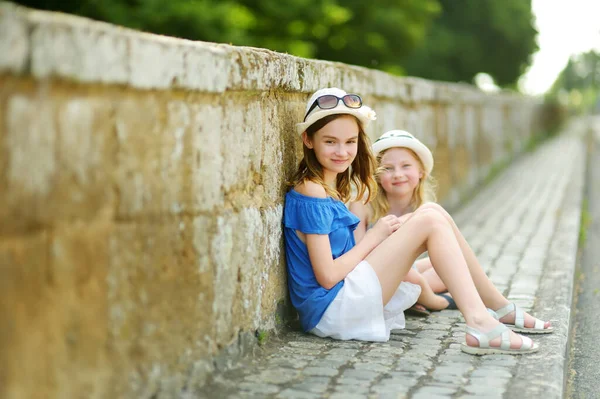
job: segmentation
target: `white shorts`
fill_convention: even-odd
[[[344,278],[344,285],[326,310],[316,327],[309,332],[321,337],[329,337],[341,340],[356,340],[385,342],[389,340],[391,329],[405,329],[405,322],[404,311],[416,303],[421,291],[420,286],[406,282],[402,282],[391,299],[384,307],[383,303],[381,286],[377,275],[368,262],[362,261]]]

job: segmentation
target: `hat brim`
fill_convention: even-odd
[[[412,150],[415,152],[422,162],[426,172],[429,176],[433,168],[434,164],[433,156],[429,148],[419,141],[417,139],[405,137],[391,137],[375,142],[372,146],[373,153],[376,157],[382,151],[392,148],[407,148]]]
[[[344,105],[340,103],[335,108],[329,109],[324,110],[320,109],[316,112],[311,113],[308,117],[305,122],[300,123],[296,124],[296,131],[299,135],[303,133],[306,129],[319,120],[330,115],[341,114],[345,114],[355,116],[359,120],[364,130],[367,126],[371,120],[362,112],[361,113],[361,108],[349,108]]]

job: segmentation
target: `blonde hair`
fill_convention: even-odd
[[[413,211],[426,202],[436,202],[436,196],[435,191],[437,185],[435,179],[430,175],[428,175],[422,161],[414,151],[405,147],[390,147],[393,148],[402,148],[410,152],[413,157],[417,160],[420,170],[423,175],[413,193],[410,205]],[[387,215],[390,209],[389,202],[385,191],[381,185],[380,176],[385,171],[381,166],[381,161],[384,155],[389,149],[379,153],[376,159],[377,164],[376,177],[378,190],[371,204],[372,215],[371,222],[375,222],[382,217]]]
[[[337,175],[336,186],[335,191],[324,182],[322,166],[317,159],[314,151],[303,144],[303,158],[299,164],[298,169],[289,185],[294,187],[308,180],[321,185],[325,190],[327,195],[337,199],[343,202],[350,200],[353,184],[356,188],[357,192],[356,198],[361,198],[366,197],[365,202],[370,201],[377,191],[377,184],[373,176],[374,175],[376,162],[371,150],[371,144],[359,121],[356,117],[352,116],[356,121],[359,129],[357,154],[350,167],[344,172]],[[322,118],[306,129],[306,133],[311,140],[319,130],[332,121],[340,117],[349,116],[346,114],[334,114]]]

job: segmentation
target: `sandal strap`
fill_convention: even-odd
[[[545,326],[545,322],[541,320],[536,318],[535,321],[534,329],[537,330],[544,330]]]
[[[510,329],[503,324],[500,324],[489,332],[488,333],[484,333],[476,329],[466,325],[466,333],[476,338],[479,343],[479,348],[499,348],[497,347],[490,347],[490,341],[500,336],[501,338],[501,342],[500,349],[505,350],[511,350]],[[533,348],[534,344],[531,338],[518,334],[522,342],[519,350],[529,350]]]
[[[524,311],[513,303],[509,303],[509,304],[502,308],[495,311],[499,319],[514,311],[515,313],[515,319],[514,326],[518,328],[524,328],[525,320]]]
[[[519,350],[530,350],[534,345],[533,340],[530,338],[529,337],[519,334],[517,335],[521,338],[522,342],[521,346]]]
[[[481,331],[466,325],[466,333],[472,336],[478,340],[480,348],[490,348],[489,342],[497,337],[501,336],[501,349],[510,349],[510,335],[508,327],[502,324],[500,324],[490,331],[486,333],[481,332]]]
[[[509,303],[509,304],[499,309],[495,310],[495,312],[499,318],[501,318],[514,311],[516,307],[517,306],[513,303]]]

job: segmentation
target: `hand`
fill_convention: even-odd
[[[378,244],[387,238],[394,232],[402,225],[402,221],[397,217],[393,215],[387,215],[379,220],[366,234],[371,235],[376,238]]]

